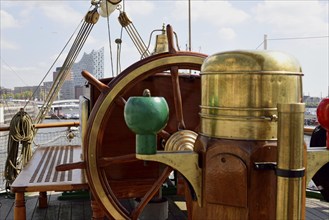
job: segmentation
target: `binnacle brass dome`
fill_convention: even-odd
[[[201,68],[202,97],[201,100],[201,133],[208,136],[219,138],[253,140],[277,140],[277,103],[299,103],[302,99],[302,71],[299,62],[293,57],[285,53],[274,51],[241,51],[243,50],[218,53],[210,56],[205,60]]]

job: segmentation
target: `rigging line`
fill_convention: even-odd
[[[137,35],[141,45],[142,45],[142,49],[146,50],[146,46],[137,30],[133,23],[131,23],[131,25],[134,30],[134,31]],[[150,56],[150,54],[148,50],[146,52],[147,57],[148,56]]]
[[[76,38],[80,40],[75,42],[77,43],[72,47],[68,56],[63,65],[63,67],[58,75],[60,78],[57,80],[55,81],[59,82],[55,85],[54,90],[58,90],[58,89],[64,82],[64,80],[71,68],[77,55],[80,51],[82,47],[81,44],[83,45],[84,44],[80,42],[85,42],[86,38],[81,38],[86,34],[86,30],[82,31],[80,31],[84,33],[79,33],[79,37],[78,38]],[[54,93],[56,92],[52,92],[50,98],[53,99],[56,94]],[[89,35],[91,28],[85,25],[84,24],[85,28],[89,28],[88,32],[87,34]],[[64,74],[60,74],[63,73],[64,71]]]
[[[42,83],[43,83],[53,67],[54,67],[55,64],[58,60],[66,48],[69,43],[72,39],[74,35],[77,31],[78,29],[81,25],[84,20],[85,19],[82,19],[70,37],[60,52],[51,66],[48,70],[44,77],[42,79],[37,88],[32,95],[32,97],[33,97],[38,89],[39,88],[40,88]],[[26,107],[30,100],[27,100],[29,101],[25,104],[24,108]]]
[[[269,38],[266,40],[293,40],[308,39],[317,39],[324,38],[328,38],[329,36],[315,36],[313,37],[295,37],[279,38]]]
[[[41,122],[43,119],[43,118],[48,110],[49,106],[49,103],[53,101],[54,99],[55,91],[58,90],[58,85],[54,86],[52,86],[50,91],[49,92],[45,102],[44,103],[39,112],[36,119],[37,122]],[[73,44],[69,53],[66,58],[66,59],[63,65],[64,67],[64,65],[71,55],[73,47],[74,48],[76,48],[76,46],[78,43],[77,39],[80,38],[82,30],[86,28],[85,16],[84,16],[81,21],[77,28],[75,30],[70,39],[72,38],[78,29],[80,25],[81,25],[80,30]],[[59,74],[56,79],[55,81],[56,83],[57,78],[61,79],[64,77],[58,77],[62,74]],[[82,26],[81,24],[82,22],[84,22]],[[60,71],[60,73],[62,72],[64,71]],[[92,7],[91,5],[90,8]]]
[[[108,36],[110,53],[111,67],[112,72],[112,76],[114,76],[113,58],[112,53],[111,37],[110,27],[109,20],[109,16],[107,16],[107,22]],[[108,12],[108,3],[106,0],[106,9]]]
[[[79,32],[67,56],[67,57],[64,62],[60,71],[61,72],[67,71],[67,68],[66,68],[70,62],[71,59],[74,54],[74,52],[77,48],[80,43],[80,39],[83,35],[86,32],[84,31],[87,27],[87,23],[83,23]],[[58,74],[58,75],[55,81],[59,81],[63,79],[63,74]],[[58,84],[48,93],[53,94],[54,92],[53,90],[57,89]]]
[[[126,27],[125,25],[125,28],[134,44],[139,52],[141,54],[142,54],[142,50],[137,38],[137,37],[134,32],[135,31],[131,29],[133,28],[129,26],[131,25],[127,25]]]
[[[150,55],[146,48],[146,46],[142,39],[137,30],[133,24],[132,22],[125,27],[127,31],[131,38],[138,50],[141,55],[141,58],[144,58]]]
[[[0,58],[5,65],[14,73],[15,73],[18,78],[27,86],[28,84],[20,77],[16,71],[12,69],[10,65],[6,62],[5,61],[0,55]]]
[[[123,30],[123,26],[121,25],[120,33],[120,37],[121,41],[120,46],[118,50],[117,57],[117,76],[121,71],[121,52],[122,52],[121,48],[122,44]],[[122,9],[124,13],[125,11],[125,0],[123,0],[122,5]]]
[[[136,36],[135,37],[132,33],[131,34],[129,30],[130,30],[128,26],[125,27],[125,28],[129,36],[133,42],[133,43],[140,54],[143,54],[143,52],[141,48],[139,46],[137,41]]]
[[[264,44],[264,41],[262,41],[261,44],[260,44],[255,48],[257,49]]]
[[[121,41],[120,46],[118,51],[117,64],[118,68],[117,66],[117,72],[120,73],[121,71],[121,50],[122,52],[121,47],[122,49],[121,45],[122,47],[121,43],[122,45],[123,28],[121,25],[120,36]]]
[[[73,63],[77,55],[81,49],[89,34],[92,29],[93,25],[94,24],[86,24],[86,22],[84,22],[73,45],[72,46],[69,53],[66,58],[62,67],[55,81],[53,86],[50,91],[45,103],[44,104],[39,112],[39,113],[36,120],[38,124],[42,120],[49,108],[49,103],[51,103],[54,99],[56,94],[60,87],[64,82],[63,80],[66,76],[69,69],[70,70]],[[87,32],[87,36],[85,36],[86,34]]]
[[[117,47],[117,55],[116,70],[116,77],[119,73],[119,60],[120,56],[121,44],[121,39],[119,40],[120,39],[116,39]]]
[[[71,48],[63,65],[63,66],[67,66],[67,64],[73,55],[74,55],[75,51],[78,47],[81,42],[81,39],[84,35],[86,31],[86,30],[88,27],[89,26],[88,23],[84,22],[80,30],[79,31],[78,35],[77,35],[73,44],[71,47]]]

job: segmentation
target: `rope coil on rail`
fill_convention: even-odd
[[[25,166],[32,156],[32,142],[34,134],[34,129],[31,117],[25,112],[23,108],[11,119],[8,141],[7,152],[8,154],[5,166],[5,174],[4,174],[6,181],[6,190],[10,184],[14,181],[18,174],[20,169]],[[18,158],[19,146],[20,142],[22,146],[20,153],[21,152],[20,156]]]

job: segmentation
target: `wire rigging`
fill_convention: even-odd
[[[26,85],[28,85],[19,75],[5,60],[0,56],[1,61],[14,73],[15,73],[16,76]]]
[[[112,43],[111,36],[110,25],[109,16],[107,16],[107,22],[108,36],[109,46],[110,52],[109,50],[110,56],[111,66],[112,76],[114,76],[113,58],[112,53],[112,48],[111,41]],[[107,0],[106,2],[106,9],[108,12],[108,6],[109,8],[108,4],[109,4]]]
[[[134,44],[141,56],[141,59],[150,56],[150,52],[147,50],[146,46],[138,32],[136,28],[125,12],[126,11],[121,11],[119,17],[119,21],[122,27],[124,27],[128,34],[130,38],[133,42]]]
[[[35,120],[35,123],[40,123],[45,117],[52,103],[55,99],[58,92],[64,82],[64,80],[70,71],[72,66],[81,50],[91,31],[94,25],[98,21],[99,15],[96,8],[86,14],[85,19],[73,44],[60,70],[59,74],[58,74],[48,95]]]
[[[122,53],[121,47],[123,35],[123,28],[124,30],[123,26],[121,26],[120,33],[120,38],[121,40],[120,45],[118,49],[117,56],[117,74],[121,72],[121,51]],[[125,11],[125,0],[123,0],[122,3],[122,10]]]
[[[279,38],[268,38],[268,40],[295,40],[310,39],[317,39],[324,38],[328,38],[329,36],[311,36],[309,37],[295,37]]]
[[[274,38],[267,38],[266,40],[268,41],[272,41],[287,40],[299,40],[312,39],[316,39],[329,38],[329,35],[325,36],[314,36],[298,37],[290,37]],[[263,40],[256,48],[257,49],[265,43],[265,40]]]
[[[43,83],[58,60],[63,53],[66,48],[71,41],[73,37],[76,33],[78,29],[81,25],[83,23],[84,19],[82,19],[70,37],[62,49],[59,54],[56,58],[52,65],[50,67],[45,75],[42,79],[37,88],[33,93],[31,97],[27,102],[24,107],[25,108],[29,102],[32,97],[34,97],[34,96]]]

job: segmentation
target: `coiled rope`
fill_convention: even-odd
[[[34,133],[34,129],[31,117],[25,112],[22,107],[19,112],[15,114],[10,123],[10,127],[8,140],[7,153],[8,153],[6,162],[5,167],[5,174],[4,174],[6,182],[6,189],[8,189],[17,176],[22,167],[24,167],[31,158],[32,156],[32,144]],[[18,157],[19,147],[20,142],[22,146],[20,153],[20,157]]]

